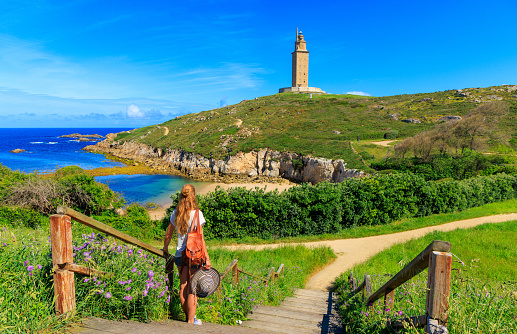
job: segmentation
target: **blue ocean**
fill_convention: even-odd
[[[75,165],[85,169],[91,169],[99,167],[106,167],[123,166],[124,164],[106,159],[103,155],[81,151],[85,146],[95,144],[95,142],[80,142],[73,138],[60,138],[60,136],[76,133],[83,134],[98,134],[104,136],[109,133],[115,133],[132,129],[122,128],[0,128],[0,163],[13,170],[28,173],[47,173],[66,166]],[[112,190],[121,194],[128,203],[138,202],[143,204],[148,202],[152,202],[161,205],[167,205],[171,204],[170,194],[180,190],[184,184],[189,183],[196,185],[204,184],[184,177],[165,175],[117,175],[113,176],[96,177],[97,181],[108,185]],[[10,153],[15,149],[23,149],[27,151],[20,153]]]

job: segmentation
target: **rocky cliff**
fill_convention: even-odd
[[[134,160],[164,171],[180,171],[184,174],[197,179],[216,179],[226,176],[262,177],[277,178],[282,178],[296,182],[307,182],[315,184],[327,180],[333,182],[341,182],[346,178],[363,176],[363,172],[355,169],[347,169],[344,160],[335,160],[307,157],[295,153],[281,152],[264,149],[247,153],[240,152],[223,160],[208,158],[198,154],[175,149],[164,150],[160,148],[154,148],[145,144],[130,141],[126,142],[116,141],[116,134],[108,134],[105,140],[94,145],[86,146],[84,150],[99,153],[109,154],[122,158]]]

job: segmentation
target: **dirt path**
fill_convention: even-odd
[[[487,223],[495,223],[513,220],[517,220],[517,213],[481,217],[458,221],[436,226],[432,226],[414,230],[384,235],[353,239],[345,239],[302,243],[307,246],[319,246],[323,245],[330,246],[337,255],[337,259],[332,263],[313,276],[306,285],[306,289],[325,291],[332,287],[333,281],[342,273],[349,270],[354,266],[367,260],[378,253],[398,243],[421,237],[433,231],[450,231],[459,228],[468,228]],[[267,247],[277,247],[283,244],[276,244],[274,245],[248,245],[230,246],[229,249],[263,249]]]
[[[372,142],[372,144],[381,145],[379,146],[389,147],[389,144],[393,142],[400,141],[398,140],[385,140],[387,141]]]

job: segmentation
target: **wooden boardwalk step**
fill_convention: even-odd
[[[258,308],[253,311],[253,314],[258,313],[268,315],[276,315],[276,316],[289,318],[302,320],[314,322],[320,322],[322,318],[321,314],[314,313],[310,312],[307,312],[295,309],[287,309],[280,307],[263,306],[259,306]]]
[[[272,315],[267,315],[258,313],[254,313],[248,317],[252,320],[256,320],[266,322],[273,324],[286,325],[293,327],[297,327],[304,328],[310,330],[319,330],[321,333],[321,319],[318,321],[309,321],[278,316]]]
[[[327,301],[323,301],[306,299],[293,297],[286,297],[284,300],[284,302],[295,302],[295,303],[311,305],[320,307],[325,308],[327,308],[329,304]]]
[[[255,329],[265,330],[273,332],[283,333],[290,334],[307,333],[305,334],[321,333],[321,331],[314,329],[314,330],[297,327],[286,325],[255,320],[251,320],[243,323],[242,326],[244,326]]]
[[[201,326],[194,325],[183,322],[170,320],[166,321],[152,322],[148,324],[131,321],[112,321],[99,318],[90,317],[82,320],[82,324],[70,331],[71,333],[84,334],[125,334],[129,333],[142,334],[168,334],[172,333],[177,334],[207,333],[216,334],[268,334],[265,330],[255,329],[239,326],[228,326],[208,323],[204,322]]]
[[[295,292],[295,296],[298,295],[303,295],[317,298],[328,299],[329,297],[330,296],[328,295],[333,296],[333,293],[321,291],[312,290],[304,289],[296,289]]]
[[[335,302],[336,296],[328,292],[299,289],[295,291],[294,297],[286,297],[279,307],[265,306],[260,306],[249,315],[250,320],[243,322],[243,326],[275,332],[282,333],[317,333],[321,334],[342,333],[342,328],[339,316],[337,316]]]

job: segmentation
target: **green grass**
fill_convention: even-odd
[[[374,291],[380,287],[427,246],[433,240],[442,240],[451,242],[454,256],[451,284],[450,304],[448,329],[450,333],[515,333],[517,329],[517,306],[515,293],[517,286],[517,249],[514,244],[517,239],[517,221],[482,225],[471,229],[457,230],[449,232],[434,232],[422,238],[397,245],[376,255],[366,262],[353,268],[354,276],[359,277],[370,274]],[[425,271],[396,290],[394,306],[385,315],[381,301],[376,303],[373,308],[366,308],[360,299],[348,297],[347,272],[335,281],[341,296],[340,312],[344,317],[344,323],[347,329],[355,333],[375,333],[388,332],[386,328],[386,320],[396,318],[425,314],[426,282],[427,272]],[[408,328],[400,332],[409,333],[424,333],[421,329]]]
[[[259,244],[282,243],[294,243],[329,240],[354,238],[358,238],[402,232],[416,229],[444,224],[455,221],[481,217],[500,214],[513,213],[517,213],[517,200],[513,199],[508,201],[493,203],[473,208],[460,212],[446,213],[423,217],[409,218],[403,219],[386,225],[360,226],[344,229],[338,233],[334,234],[324,234],[309,236],[304,236],[267,240],[247,237],[238,239],[208,240],[207,245],[216,246],[234,244]]]
[[[137,129],[129,133],[122,133],[117,136],[117,140],[125,141],[130,140],[147,144],[156,148],[169,149],[179,149],[221,159],[240,151],[247,152],[264,148],[334,159],[344,159],[349,168],[366,168],[359,156],[351,150],[349,143],[353,141],[355,146],[358,135],[361,141],[368,140],[382,140],[385,133],[390,130],[399,131],[399,138],[405,138],[434,127],[440,117],[450,115],[466,116],[478,103],[474,100],[490,101],[489,95],[498,95],[510,104],[510,112],[502,118],[498,125],[500,134],[517,138],[517,128],[515,120],[517,109],[517,102],[513,96],[514,92],[509,92],[503,87],[474,88],[466,90],[472,95],[467,98],[457,96],[454,90],[441,92],[380,97],[363,97],[351,95],[313,95],[312,99],[306,94],[295,94],[285,93],[262,97],[227,107],[177,117],[159,125],[169,127],[169,134],[164,136],[164,130],[155,125]],[[494,140],[488,150],[500,152],[513,152],[513,148],[503,141]],[[417,118],[422,122],[418,124],[410,124],[400,121],[406,118]],[[220,145],[230,136],[234,140],[226,146]],[[389,114],[398,114],[399,120],[390,119]],[[243,120],[240,129],[235,124],[239,120]],[[430,101],[420,101],[426,98]]]

